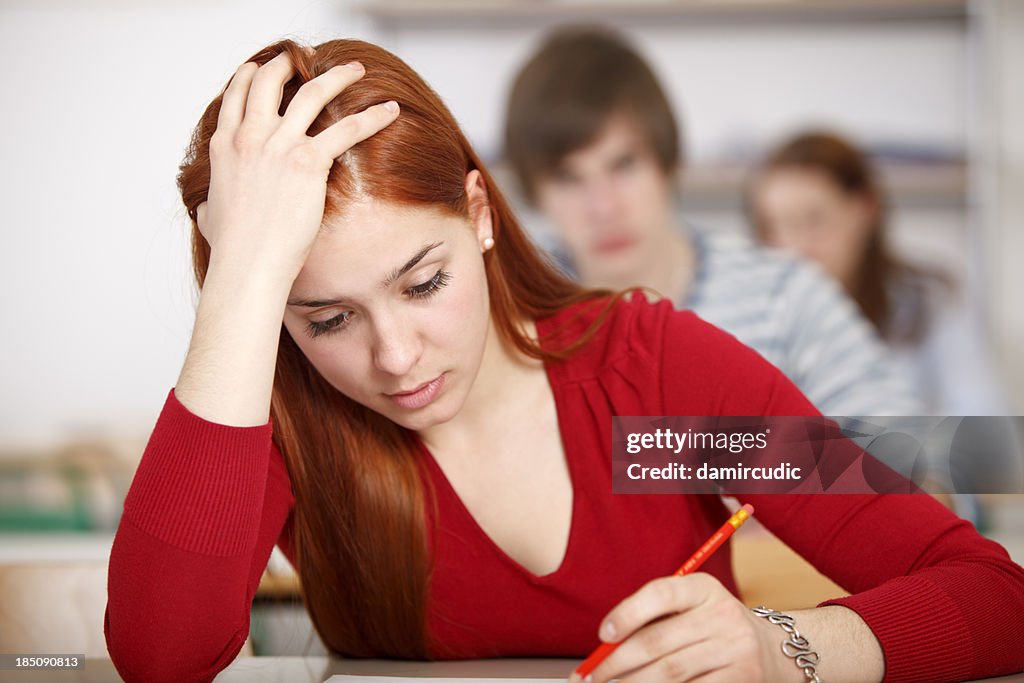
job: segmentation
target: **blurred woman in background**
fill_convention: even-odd
[[[757,169],[747,187],[745,205],[755,235],[768,244],[789,248],[820,264],[839,281],[893,349],[900,365],[913,377],[930,414],[960,415],[1003,414],[1004,406],[983,343],[965,305],[948,276],[936,270],[910,264],[895,256],[886,242],[886,197],[866,154],[838,135],[824,131],[811,131],[797,135],[772,151]]]

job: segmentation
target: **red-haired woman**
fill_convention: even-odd
[[[326,646],[340,655],[415,658],[586,655],[601,639],[626,642],[593,673],[593,680],[751,681],[804,679],[780,646],[787,633],[744,607],[737,597],[728,551],[717,553],[698,574],[664,579],[729,515],[719,497],[700,495],[611,495],[610,435],[612,415],[816,415],[816,411],[785,377],[737,340],[672,305],[584,290],[560,276],[524,235],[506,202],[437,95],[403,62],[380,48],[359,41],[332,41],[310,49],[285,41],[262,50],[240,68],[202,117],[178,180],[193,228],[195,274],[202,289],[192,342],[176,387],[170,391],[130,489],[112,552],[105,628],[111,656],[126,681],[209,680],[234,659],[249,633],[249,605],[275,543],[297,567],[311,620]],[[821,678],[834,681],[952,680],[1019,669],[1024,573],[1000,548],[927,496],[826,496],[750,495],[762,522],[854,595],[790,614],[820,656]]]

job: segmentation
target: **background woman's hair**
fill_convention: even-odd
[[[930,318],[929,307],[930,292],[936,284],[948,289],[952,284],[947,276],[939,271],[908,263],[891,252],[886,239],[887,199],[873,167],[866,155],[845,138],[828,131],[806,131],[784,142],[767,156],[752,176],[745,193],[745,207],[749,222],[760,240],[767,241],[766,227],[758,216],[752,197],[756,178],[774,169],[795,168],[820,172],[845,193],[864,197],[874,204],[873,219],[865,249],[857,266],[853,291],[848,292],[885,340],[894,343],[918,343],[926,333]]]
[[[325,645],[334,652],[353,657],[429,658],[443,644],[430,644],[427,631],[427,600],[432,557],[427,511],[436,509],[423,461],[410,432],[339,393],[311,366],[282,324],[271,410],[275,443],[284,456],[296,500],[293,518],[297,567],[308,612]],[[283,51],[288,53],[298,73],[284,88],[282,112],[302,84],[335,66],[359,60],[367,73],[326,106],[309,130],[311,136],[345,116],[394,98],[401,106],[398,120],[338,158],[329,175],[325,216],[341,211],[348,201],[362,195],[400,204],[440,206],[455,215],[468,216],[465,176],[472,169],[480,170],[488,193],[496,246],[484,254],[491,313],[503,342],[532,357],[551,360],[567,357],[591,338],[615,299],[602,292],[585,290],[564,277],[524,234],[499,190],[437,94],[406,64],[382,48],[357,40],[336,40],[318,45],[311,54],[292,41],[280,41],[260,51],[249,60],[262,65]],[[222,97],[218,95],[200,118],[177,180],[192,225],[193,271],[201,289],[209,266],[211,250],[196,225],[196,209],[207,197],[210,181],[209,141],[215,129]],[[527,337],[519,321],[549,316],[569,305],[590,300],[602,309],[596,323],[579,339],[566,347],[544,350]]]

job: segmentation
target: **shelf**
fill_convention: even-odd
[[[364,0],[355,4],[356,11],[383,23],[449,21],[486,23],[511,20],[574,20],[615,17],[642,20],[668,20],[746,22],[771,20],[794,21],[842,20],[846,19],[877,20],[965,19],[967,15],[967,0],[638,0],[634,2],[619,0]]]
[[[937,163],[884,162],[877,165],[881,184],[890,202],[900,206],[938,208],[958,208],[966,205],[967,185],[967,166],[962,160]],[[684,203],[694,209],[741,209],[740,200],[750,168],[740,165],[721,164],[688,168],[681,179],[681,187]]]
[[[6,532],[0,533],[0,564],[80,563],[85,562],[105,562],[109,557],[114,537],[114,531],[97,531],[93,532]]]
[[[964,208],[967,203],[967,165],[962,159],[932,163],[878,162],[881,183],[891,204],[902,207],[925,208]],[[750,167],[741,164],[719,163],[696,165],[686,168],[680,182],[683,204],[687,210],[700,211],[741,210],[741,197]],[[513,174],[505,163],[490,163],[488,167],[503,190],[517,202],[521,201]]]

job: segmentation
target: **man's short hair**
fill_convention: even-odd
[[[651,68],[623,36],[607,28],[596,26],[575,26],[555,30],[515,78],[507,106],[505,133],[505,156],[517,176],[524,194],[529,201],[534,201],[537,182],[541,177],[554,171],[566,155],[593,143],[612,115],[623,114],[635,122],[638,132],[646,138],[660,165],[668,173],[674,172],[680,162],[679,131],[669,102]]]

